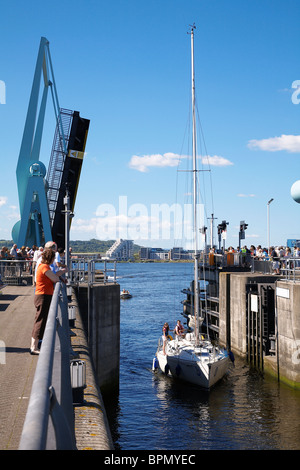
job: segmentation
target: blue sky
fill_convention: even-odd
[[[290,196],[290,187],[300,176],[300,107],[296,81],[300,80],[299,41],[300,0],[163,0],[53,1],[49,5],[36,1],[11,1],[1,6],[0,50],[0,79],[5,85],[5,96],[0,96],[1,175],[0,196],[0,239],[11,238],[11,230],[19,215],[16,169],[39,44],[42,35],[49,40],[60,106],[78,111],[91,121],[71,232],[71,239],[114,238],[112,228],[122,227],[114,235],[133,239],[140,245],[168,247],[180,244],[179,238],[172,240],[173,203],[183,210],[188,200],[187,172],[177,172],[190,164],[191,147],[186,132],[190,117],[190,37],[187,33],[190,24],[195,23],[195,59],[197,106],[205,141],[198,141],[199,165],[208,154],[210,164],[198,167],[212,171],[200,173],[206,187],[205,213],[209,216],[213,212],[217,222],[229,221],[226,245],[238,245],[239,220],[245,220],[248,225],[245,243],[267,245],[267,201],[274,198],[270,208],[270,244],[285,244],[288,238],[300,238],[300,207]],[[49,99],[40,160],[48,166],[55,126],[52,103]],[[163,204],[166,211],[162,217],[157,211]],[[210,190],[211,186],[214,206],[210,206]]]

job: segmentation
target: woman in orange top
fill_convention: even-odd
[[[30,352],[32,354],[39,354],[38,343],[43,337],[48,315],[48,313],[54,290],[54,284],[60,280],[60,276],[66,272],[67,272],[67,268],[62,268],[55,273],[51,270],[50,266],[53,262],[55,258],[55,252],[51,249],[45,249],[42,255],[42,260],[37,270],[36,277],[36,286],[34,300],[34,304],[36,308],[36,315],[33,327]]]

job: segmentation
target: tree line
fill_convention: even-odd
[[[98,253],[105,254],[108,249],[112,246],[115,240],[105,240],[105,241],[94,239],[88,241],[76,240],[70,240],[70,245],[73,253]],[[8,240],[0,239],[0,248],[6,246],[10,249],[14,243],[13,240]],[[139,252],[141,246],[133,244],[133,250],[134,254]],[[17,247],[20,248],[22,247]]]

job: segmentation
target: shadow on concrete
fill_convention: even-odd
[[[12,294],[8,294],[2,293],[1,298],[0,296],[0,301],[4,300],[7,301],[12,301],[14,300],[21,295],[23,294],[14,295]]]
[[[16,353],[18,354],[29,353],[30,349],[29,345],[27,348],[17,347],[7,347],[6,345],[5,352],[8,353]]]

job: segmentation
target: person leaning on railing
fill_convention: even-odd
[[[67,267],[61,269],[55,273],[51,270],[50,266],[53,262],[55,258],[55,252],[51,249],[47,249],[43,251],[41,262],[37,268],[36,277],[36,285],[34,299],[34,303],[36,310],[36,314],[33,327],[32,334],[30,352],[32,354],[39,354],[38,344],[40,340],[42,340],[47,320],[49,308],[50,306],[54,290],[54,284],[60,281],[60,276],[61,276],[68,271]]]

